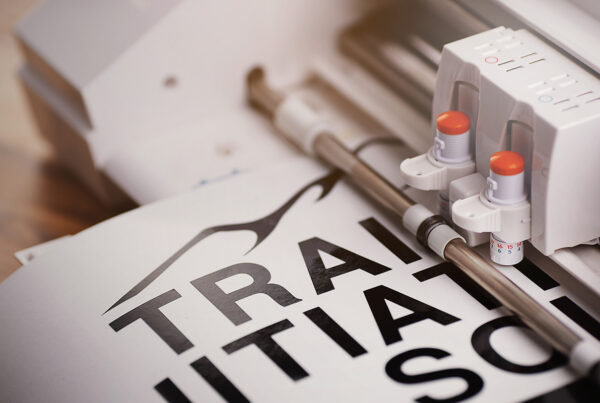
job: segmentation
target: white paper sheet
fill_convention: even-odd
[[[412,401],[420,398],[447,399],[459,396],[480,402],[524,400],[563,386],[576,379],[565,365],[541,371],[552,355],[549,347],[514,322],[503,308],[488,309],[447,276],[424,271],[441,263],[388,216],[376,208],[343,179],[336,181],[328,169],[308,160],[301,160],[213,185],[127,213],[86,230],[17,271],[0,286],[0,401],[163,401],[164,388],[169,382],[192,401],[214,401],[243,396],[252,401]],[[542,303],[567,320],[550,301],[565,296],[563,286],[550,284],[545,290],[512,267],[505,272]],[[236,291],[269,280],[269,293],[254,294],[220,309],[214,304],[219,290],[230,300]],[[261,339],[270,357],[253,344],[241,348],[239,339],[271,326],[281,327],[272,337],[281,350],[266,338]],[[407,250],[394,249],[408,264],[368,231],[376,227],[390,242],[406,244]],[[190,364],[206,369],[209,361],[222,375],[201,376]],[[345,340],[346,351],[320,325]],[[195,239],[196,243],[175,259],[178,251]],[[487,337],[484,331],[495,323],[500,327]],[[145,318],[126,323],[137,312]],[[387,343],[380,328],[387,322]],[[173,262],[156,271],[170,256]],[[218,273],[229,277],[215,283]],[[429,309],[421,320],[418,309]],[[321,282],[315,279],[321,263]],[[257,277],[232,272],[253,272]]]
[[[66,243],[71,237],[71,235],[67,235],[39,244],[35,245],[31,247],[15,252],[14,255],[20,263],[24,265],[30,262],[39,257],[44,253],[58,246]]]

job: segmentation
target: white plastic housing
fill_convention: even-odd
[[[490,156],[501,149],[519,152],[525,159],[525,184],[527,193],[531,195],[531,243],[544,254],[552,254],[556,249],[581,244],[600,236],[600,186],[595,174],[600,171],[600,159],[596,157],[600,146],[600,84],[598,79],[527,31],[523,30],[515,31],[501,27],[448,44],[444,47],[437,79],[432,116],[448,110],[459,110],[469,115],[476,134],[474,141],[477,171],[487,177]],[[469,198],[469,204],[477,203],[477,214],[499,217],[501,213]],[[466,203],[455,202],[454,207],[460,220],[466,225],[473,220],[462,213]],[[478,225],[485,230],[493,225]]]
[[[479,195],[487,180],[480,173],[474,173],[452,181],[449,186],[449,202],[450,218],[451,216],[452,207],[455,201],[467,198],[475,195]],[[466,230],[463,228],[457,226],[457,232],[462,235],[470,246],[477,246],[489,242],[489,233],[480,233]]]
[[[444,163],[436,160],[430,152],[413,158],[406,159],[401,163],[400,168],[402,176],[408,185],[421,190],[440,190],[447,189],[450,182],[456,179],[470,174],[475,171],[475,162],[472,160],[468,160],[461,163],[452,164]]]
[[[482,193],[463,199],[455,201],[452,206],[452,219],[455,224],[467,230],[480,233],[489,232],[493,232],[499,239],[509,242],[526,240],[530,238],[531,234],[531,206],[529,202],[525,201],[511,205],[500,205],[490,202],[482,191]]]
[[[490,170],[490,176],[488,176],[487,181],[486,197],[493,203],[507,205],[518,203],[524,201],[527,197],[524,180],[525,176],[524,172],[513,175],[502,175]]]
[[[468,130],[464,133],[453,135],[446,134],[437,129],[436,130],[436,137],[434,140],[434,145],[432,150],[432,154],[437,161],[449,164],[459,164],[471,160],[471,155],[469,149],[469,143],[470,131]]]

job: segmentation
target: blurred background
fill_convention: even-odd
[[[22,61],[18,46],[12,34],[12,27],[37,2],[33,0],[0,0],[0,224],[0,282],[21,265],[13,256],[14,252],[61,236],[72,234],[113,215],[117,212],[101,204],[55,157],[50,146],[39,134],[21,86],[17,79],[17,70]]]

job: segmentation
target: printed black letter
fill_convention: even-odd
[[[361,269],[373,275],[381,274],[392,269],[352,252],[323,240],[315,237],[299,243],[300,248],[316,292],[318,295],[335,289],[331,280],[334,277],[348,273],[357,269]],[[327,253],[345,262],[332,268],[326,269],[324,264],[319,254],[319,250]]]
[[[270,283],[271,275],[269,271],[264,267],[260,265],[252,263],[240,263],[225,268],[209,274],[192,281],[191,284],[197,289],[218,309],[232,322],[237,326],[252,319],[236,302],[252,295],[262,293],[270,297],[281,306],[287,306],[302,300],[296,298],[286,289],[278,284]],[[253,280],[251,284],[242,288],[226,294],[217,284],[217,282],[241,273],[251,276]]]
[[[273,340],[273,335],[293,327],[292,323],[286,319],[259,330],[223,346],[223,350],[230,354],[247,346],[254,344],[294,381],[297,381],[309,375],[282,347]]]
[[[491,344],[490,339],[494,331],[509,326],[528,328],[517,316],[505,316],[490,321],[477,328],[473,334],[471,340],[472,345],[476,352],[485,360],[496,367],[505,371],[524,374],[529,374],[547,371],[558,367],[566,363],[566,359],[558,351],[553,350],[551,357],[544,362],[534,365],[525,365],[517,364],[507,360],[495,351]]]
[[[379,286],[364,291],[365,296],[378,327],[387,346],[388,345],[396,342],[402,340],[399,330],[402,327],[427,319],[433,320],[443,325],[447,325],[456,322],[460,319],[401,293],[384,286]],[[394,319],[386,304],[386,300],[395,303],[413,311],[411,314],[398,318]]]
[[[446,351],[434,348],[418,348],[400,354],[392,358],[387,364],[385,368],[389,377],[398,382],[406,384],[413,384],[448,378],[461,378],[467,382],[467,387],[465,391],[458,395],[443,399],[435,399],[425,395],[414,400],[421,403],[435,402],[458,402],[469,398],[477,394],[482,390],[484,383],[481,377],[474,372],[463,368],[457,368],[447,369],[419,374],[410,375],[406,374],[402,371],[402,365],[406,362],[417,357],[432,357],[438,359],[450,356]]]
[[[597,339],[600,340],[600,323],[588,313],[580,307],[568,297],[563,296],[549,302],[551,303],[572,320]]]
[[[164,341],[178,354],[180,354],[194,346],[173,323],[161,312],[159,308],[181,297],[178,292],[172,289],[133,309],[110,323],[111,328],[117,332],[140,318]]]
[[[421,257],[374,218],[372,217],[362,221],[359,224],[364,228],[390,251],[406,264],[408,264],[421,259]]]
[[[250,402],[225,375],[206,357],[202,357],[190,364],[191,366],[228,402]]]
[[[167,402],[172,403],[192,403],[169,378],[165,378],[164,380],[157,384],[154,388]]]
[[[326,313],[321,308],[317,307],[304,312],[305,315],[347,353],[353,358],[368,352],[349,334],[336,322]]]
[[[434,266],[420,271],[413,274],[413,276],[422,282],[441,275],[446,275],[454,282],[473,297],[481,304],[489,310],[497,308],[501,305],[496,299],[472,279],[463,271],[457,268],[454,264],[448,262],[444,262]]]

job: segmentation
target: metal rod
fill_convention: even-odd
[[[314,144],[315,153],[324,161],[340,169],[350,176],[355,183],[377,201],[391,211],[401,216],[405,213],[408,208],[415,204],[409,197],[398,191],[395,187],[363,161],[357,157],[335,137],[329,133],[321,133],[316,138]]]
[[[273,115],[278,105],[283,101],[284,97],[281,93],[275,91],[268,87],[264,78],[264,70],[259,67],[254,67],[247,75],[247,83],[248,99],[255,105],[267,113],[271,118]]]
[[[534,331],[559,351],[568,355],[572,348],[582,339],[513,282],[502,274],[478,253],[472,249],[461,239],[457,238],[449,243],[444,250],[445,258],[453,263],[500,301],[503,305],[519,315]],[[347,173],[358,186],[381,204],[397,215],[401,219],[408,208],[416,203],[413,201],[376,172],[329,133],[322,133],[316,137],[314,145],[316,154],[325,161]]]
[[[496,298],[506,307],[518,315],[540,336],[560,352],[568,355],[582,339],[545,308],[483,258],[480,254],[473,250],[459,237],[448,243],[444,250],[444,257],[458,267]],[[331,133],[323,132],[317,135],[314,141],[314,151],[321,159],[345,172],[359,187],[381,204],[402,218],[409,207],[416,203],[391,184],[340,142]],[[260,69],[253,69],[248,79],[249,95],[253,103],[259,106],[272,116],[283,99],[283,95],[269,88],[264,81],[264,75]]]
[[[502,303],[506,307],[517,314],[531,329],[559,351],[568,356],[574,346],[582,340],[581,338],[518,286],[485,260],[482,256],[472,249],[461,239],[454,239],[445,247],[444,254],[446,259],[452,262]]]

